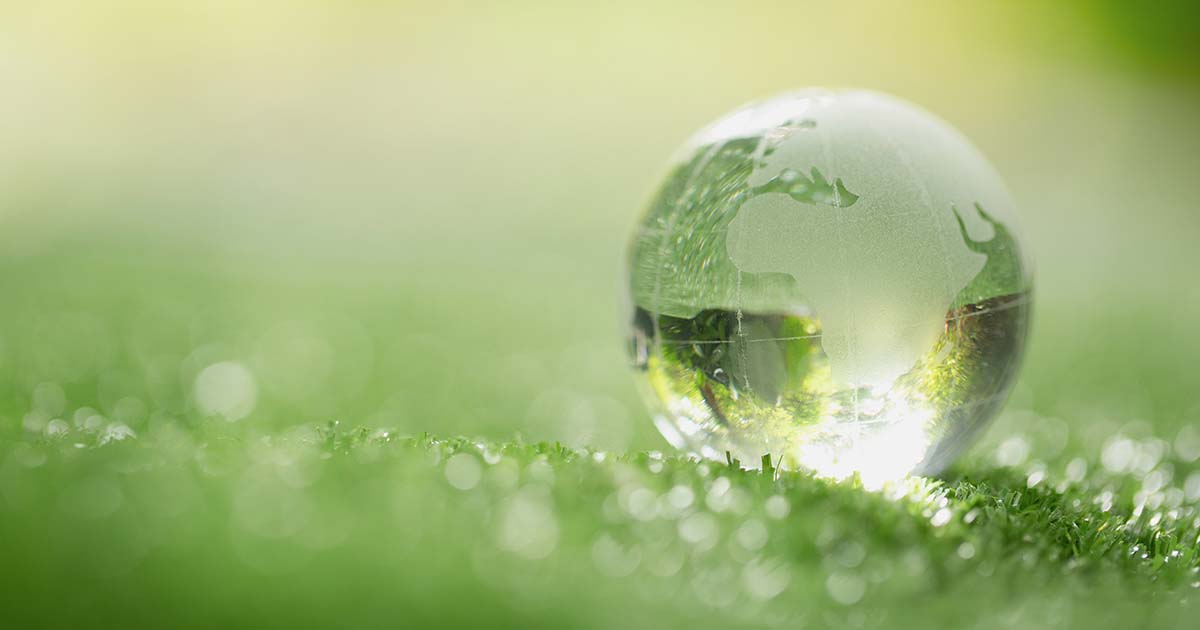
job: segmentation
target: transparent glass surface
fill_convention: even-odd
[[[958,454],[1003,405],[1020,362],[1030,309],[1031,267],[1021,244],[1014,205],[993,167],[961,134],[929,113],[895,98],[873,92],[808,90],[754,103],[725,116],[693,136],[678,153],[634,233],[628,254],[630,348],[636,372],[655,408],[658,429],[677,447],[724,460],[726,451],[751,466],[767,453],[780,465],[838,477],[859,473],[865,483],[877,483],[912,472],[936,473]]]

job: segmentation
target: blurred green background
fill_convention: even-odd
[[[936,112],[962,130],[992,159],[1020,202],[1038,264],[1035,338],[1013,407],[1069,421],[1073,440],[1141,418],[1169,438],[1196,408],[1199,297],[1194,281],[1200,225],[1190,181],[1200,164],[1196,14],[1185,2],[1129,10],[1124,3],[778,3],[735,5],[715,3],[334,3],[70,3],[6,4],[0,14],[0,161],[0,250],[3,423],[20,424],[42,382],[64,389],[67,407],[90,406],[109,418],[125,399],[134,429],[157,412],[179,415],[195,407],[195,377],[208,364],[230,360],[248,368],[258,395],[248,422],[271,427],[330,418],[419,432],[547,439],[619,449],[661,446],[623,369],[620,258],[634,222],[672,150],[694,129],[744,101],[807,85],[860,86],[893,93]]]
[[[1194,187],[1200,162],[1200,15],[1192,2],[991,2],[737,3],[691,2],[126,2],[106,2],[0,2],[0,448],[63,432],[159,436],[225,416],[250,435],[339,420],[343,426],[552,442],[614,450],[664,449],[625,369],[621,262],[627,239],[671,152],[695,129],[745,101],[808,85],[865,87],[898,95],[943,117],[975,142],[1003,175],[1020,204],[1037,265],[1033,338],[1015,397],[975,455],[1010,465],[1033,458],[1057,466],[1079,456],[1093,459],[1119,435],[1151,439],[1189,463],[1200,457],[1200,369],[1199,214]],[[1104,464],[1118,473],[1131,464],[1118,457]],[[0,483],[10,508],[21,501]]]

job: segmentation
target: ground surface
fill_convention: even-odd
[[[972,460],[940,480],[913,479],[877,492],[770,469],[763,472],[654,452],[616,454],[544,444],[500,443],[309,425],[263,435],[217,421],[186,430],[173,425],[148,426],[138,437],[119,423],[0,445],[0,541],[5,556],[4,610],[17,625],[290,626],[335,625],[542,627],[1052,627],[1190,627],[1198,590],[1200,476],[1157,440],[1113,442],[1100,459],[1073,458],[1065,468],[1041,465],[1005,467]],[[1028,445],[1009,441],[994,456],[1015,463]]]
[[[633,623],[671,627],[1048,627],[1101,625],[1191,627],[1200,566],[1200,435],[1189,421],[1191,372],[1168,368],[1185,362],[1190,336],[1142,338],[1155,352],[1135,354],[1135,341],[1114,335],[1101,349],[1044,310],[1040,325],[1058,333],[1037,344],[1009,409],[981,444],[940,479],[918,479],[875,493],[794,473],[767,474],[663,451],[632,390],[617,334],[608,343],[574,344],[568,313],[527,306],[530,286],[497,284],[490,302],[475,289],[455,298],[453,279],[394,286],[374,278],[357,287],[342,274],[251,272],[212,261],[200,271],[151,250],[131,254],[114,245],[97,254],[9,262],[0,277],[11,290],[4,321],[3,393],[0,397],[0,596],[6,616],[25,625],[281,626],[348,625],[627,627]],[[1121,329],[1143,312],[1131,307],[1091,315],[1109,330]],[[1095,357],[1131,356],[1127,364],[1106,364]],[[471,303],[495,304],[485,317]]]

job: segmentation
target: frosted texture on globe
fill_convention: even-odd
[[[1014,206],[993,168],[959,133],[935,117],[907,103],[878,93],[811,90],[789,94],[739,109],[696,134],[679,153],[635,233],[629,258],[634,363],[660,415],[655,419],[664,435],[679,447],[718,458],[728,450],[748,464],[769,453],[784,464],[842,477],[857,472],[867,481],[942,468],[1003,404],[1019,362],[1029,315],[1030,266],[1020,247]]]

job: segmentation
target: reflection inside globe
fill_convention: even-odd
[[[784,466],[840,478],[857,474],[869,487],[915,471],[935,472],[954,458],[1003,403],[1019,363],[1028,321],[1030,281],[1015,231],[1012,205],[991,168],[964,140],[939,120],[894,99],[871,93],[805,92],[750,106],[703,130],[688,146],[643,220],[631,247],[632,355],[652,402],[662,411],[655,421],[666,438],[678,447],[719,458],[727,451],[750,463],[769,452]]]
[[[860,472],[865,484],[895,478],[916,469],[939,469],[1002,403],[1016,369],[1026,323],[1029,298],[1021,293],[957,309],[948,314],[935,344],[910,370],[889,382],[839,388],[822,345],[827,339],[815,318],[801,315],[765,315],[707,310],[688,320],[661,315],[656,319],[642,309],[635,318],[634,357],[656,399],[663,401],[672,422],[658,421],[671,443],[717,458],[727,449],[748,462],[767,452],[783,458],[784,465],[807,467],[823,475],[841,478]]]

